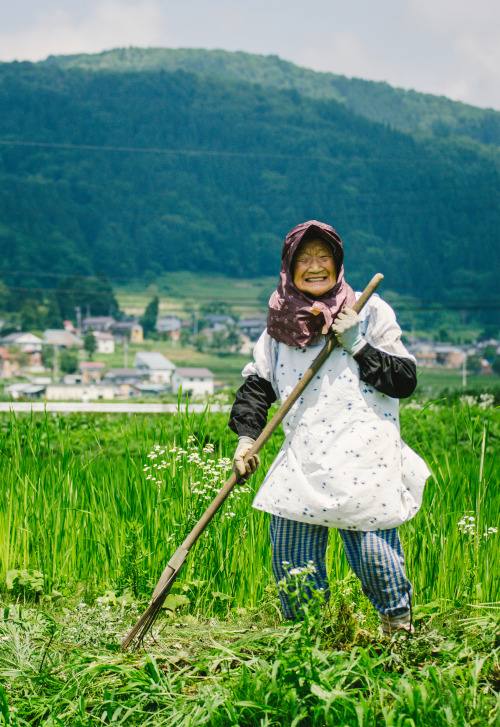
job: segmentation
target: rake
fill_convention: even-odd
[[[242,476],[232,473],[215,498],[208,507],[197,523],[169,560],[155,588],[150,605],[121,643],[120,651],[125,652],[133,641],[136,648],[140,647],[146,635],[152,627],[161,610],[163,604],[191,549],[225,501],[235,486],[243,480]],[[288,397],[271,419],[256,441],[247,455],[246,459],[258,453],[276,430],[293,405],[316,374],[322,365],[337,345],[337,340],[331,336]],[[381,274],[376,274],[352,307],[358,314],[385,277]]]

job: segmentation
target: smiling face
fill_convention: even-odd
[[[311,239],[300,244],[293,258],[293,280],[298,289],[312,296],[318,297],[324,294],[334,287],[337,280],[337,273],[332,249],[329,244],[320,239]]]

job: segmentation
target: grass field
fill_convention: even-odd
[[[178,272],[166,274],[145,291],[143,282],[137,284],[137,289],[132,285],[114,290],[121,309],[133,315],[140,315],[154,295],[158,294],[160,299],[160,313],[186,315],[186,310],[190,310],[193,305],[197,307],[210,303],[224,303],[230,306],[239,317],[254,316],[258,312],[265,315],[268,298],[276,287],[278,276],[249,279],[236,279],[214,276],[202,276],[187,272]]]
[[[403,438],[424,456],[432,472],[420,513],[401,529],[409,573],[414,585],[415,637],[382,644],[377,634],[375,614],[350,574],[337,536],[331,538],[328,558],[334,595],[329,610],[309,614],[303,624],[283,624],[270,571],[267,516],[250,508],[253,495],[282,441],[279,433],[263,454],[263,465],[251,483],[237,490],[193,549],[145,654],[119,655],[118,642],[145,607],[164,565],[226,477],[236,438],[226,429],[227,416],[216,414],[132,418],[94,415],[2,417],[0,423],[1,470],[0,569],[0,724],[53,726],[58,725],[354,725],[359,726],[500,725],[500,581],[500,536],[496,531],[500,514],[499,417],[490,400],[454,404],[409,404],[402,409]]]

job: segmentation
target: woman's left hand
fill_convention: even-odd
[[[360,332],[359,317],[354,310],[348,307],[344,307],[337,317],[332,325],[332,330],[337,340],[345,349],[349,353],[353,355],[359,352],[367,343]]]

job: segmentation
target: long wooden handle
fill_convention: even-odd
[[[241,481],[241,476],[233,473],[229,478],[188,535],[172,556],[164,570],[157,584],[152,597],[153,607],[156,600],[163,598],[168,591],[173,581],[186,559],[189,551],[227,498],[237,483]],[[253,455],[258,453],[276,430],[286,415],[338,343],[332,335],[290,394],[269,422],[254,444],[245,458],[245,461]],[[370,297],[377,289],[384,277],[382,274],[376,274],[352,307],[358,314]]]
[[[332,335],[285,401],[267,424],[247,455],[246,459],[259,452],[281,423],[293,405],[301,395],[304,390],[333,350],[338,345],[336,340]],[[188,552],[228,496],[236,484],[242,478],[233,473],[226,482],[193,529],[180,547]],[[359,313],[385,277],[380,273],[375,275],[353,306],[354,310]]]

